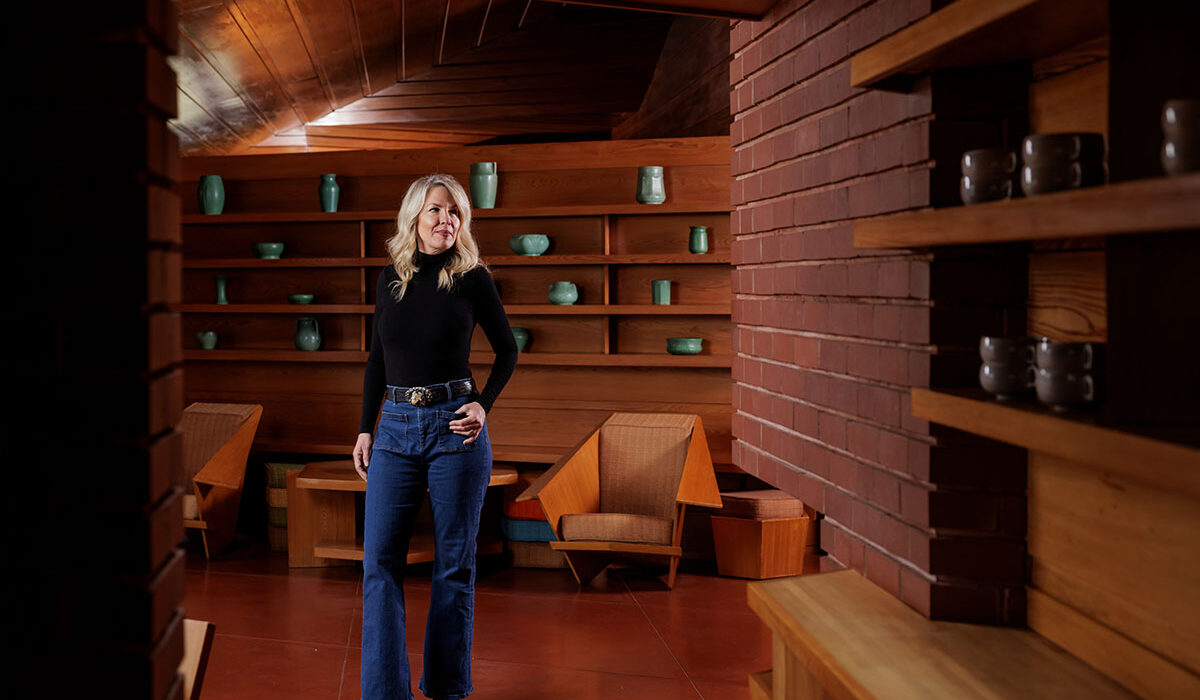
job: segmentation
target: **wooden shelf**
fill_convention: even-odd
[[[945,68],[990,65],[1032,60],[1052,55],[1088,40],[1107,35],[1108,29],[1106,5],[1092,0],[957,0],[853,56],[850,67],[850,80],[853,87],[880,87],[879,82],[897,75],[913,75]]]
[[[588,254],[527,256],[513,255],[485,256],[484,260],[490,266],[554,266],[559,265],[650,264],[729,264],[731,260],[729,252],[698,255],[688,253],[676,254],[628,254],[620,255]],[[326,257],[322,258],[284,258],[273,260],[266,260],[254,258],[214,258],[186,260],[182,266],[186,269],[211,269],[244,268],[251,269],[298,268],[381,267],[389,263],[386,257]]]
[[[327,350],[309,351],[260,349],[228,350],[216,349],[212,350],[190,349],[184,351],[184,359],[188,361],[226,361],[257,362],[348,363],[361,364],[366,362],[368,352],[349,350]]]
[[[354,304],[194,304],[179,304],[171,307],[171,311],[186,313],[268,314],[284,314],[303,315],[326,314],[353,314],[374,313],[374,305]]]
[[[565,366],[664,367],[699,367],[730,368],[732,364],[732,355],[702,355],[639,354],[569,353],[543,353],[529,352],[519,354],[518,365]],[[490,365],[494,360],[494,353],[472,353],[471,364]]]
[[[351,443],[340,444],[288,439],[256,437],[252,450],[259,452],[340,455],[349,456],[355,446]],[[500,445],[492,443],[493,459],[498,462],[514,462],[552,464],[571,448],[567,447],[558,448],[526,445]]]
[[[718,304],[696,305],[612,305],[590,304],[561,305],[549,304],[537,304],[535,305],[506,305],[506,311],[509,316],[526,315],[674,315],[678,316],[689,315],[730,315],[731,309],[729,305]]]
[[[284,258],[276,259],[238,258],[207,258],[185,260],[182,266],[186,269],[243,268],[333,268],[344,267],[381,266],[386,263],[386,258],[340,257],[323,257],[321,258]]]
[[[1149,233],[1200,228],[1200,173],[1185,176],[1146,179],[1018,199],[900,214],[859,222],[854,225],[854,244],[860,248],[900,248],[1090,237],[1108,235]]]
[[[1200,496],[1200,445],[1175,440],[1196,440],[1196,430],[1148,429],[1107,424],[1102,417],[1086,414],[1061,415],[1036,401],[998,402],[979,389],[933,390],[914,388],[912,392],[912,414],[917,417],[1028,449],[1047,453],[1115,472],[1173,490],[1183,490]]]
[[[729,213],[728,203],[715,205],[710,202],[680,203],[666,203],[658,205],[644,205],[631,203],[596,205],[570,205],[535,207],[472,209],[472,216],[477,219],[573,217],[582,216],[678,214],[685,213]],[[365,210],[340,212],[261,212],[233,213],[216,215],[190,214],[182,216],[182,224],[204,224],[279,223],[337,221],[393,221],[397,214],[397,210]]]
[[[313,556],[342,560],[363,561],[363,552],[362,539],[353,542],[339,542],[333,541],[317,543],[313,548]],[[434,538],[432,533],[416,532],[411,536],[406,563],[411,564],[431,562],[434,558]],[[504,540],[484,532],[477,541],[477,554],[485,555],[502,553],[504,549]]]

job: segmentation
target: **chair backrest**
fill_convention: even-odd
[[[676,498],[687,454],[695,416],[687,414],[614,413],[600,428],[599,451],[599,473],[600,511],[638,514],[674,519],[676,512]]]
[[[178,427],[183,437],[183,481],[179,484],[190,493],[193,478],[253,414],[259,406],[252,404],[233,404],[196,402],[186,408]]]

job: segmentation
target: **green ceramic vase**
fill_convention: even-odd
[[[470,194],[473,206],[481,209],[494,208],[498,189],[497,162],[478,162],[470,164]]]
[[[217,215],[222,213],[225,200],[225,193],[222,178],[217,175],[202,175],[199,181],[197,194],[199,208],[202,213],[208,215]]]
[[[214,276],[213,279],[216,286],[216,295],[215,304],[229,304],[226,293],[226,289],[228,277],[223,275],[218,276]]]
[[[339,187],[337,183],[335,174],[322,174],[319,189],[319,196],[321,211],[326,212],[336,212],[338,207]]]
[[[689,251],[694,254],[704,254],[708,252],[708,243],[707,226],[690,226]]]
[[[299,350],[306,351],[315,351],[319,349],[322,341],[320,330],[316,318],[310,317],[302,317],[297,320],[297,327],[294,338],[295,347]]]
[[[662,166],[639,166],[638,171],[638,177],[636,195],[636,201],[643,204],[662,204],[666,198]]]

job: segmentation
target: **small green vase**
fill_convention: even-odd
[[[336,181],[336,174],[322,174],[319,189],[319,199],[322,212],[336,212],[338,207],[338,201],[340,188]]]
[[[489,208],[494,208],[498,189],[497,162],[478,162],[470,164],[470,194],[473,206],[480,209]]]
[[[707,226],[690,226],[689,251],[694,254],[704,254],[708,252],[708,243]]]
[[[223,275],[221,275],[212,277],[216,286],[216,296],[215,303],[218,304],[224,305],[229,303],[226,292],[228,277]]]
[[[639,166],[636,195],[636,201],[643,204],[662,204],[666,198],[662,166]]]
[[[199,210],[205,215],[217,215],[222,213],[225,200],[225,193],[221,176],[215,175],[202,175],[199,181],[197,193]]]
[[[297,327],[294,338],[295,347],[299,350],[306,351],[315,351],[319,349],[322,341],[320,330],[316,318],[310,317],[302,317],[297,320]]]

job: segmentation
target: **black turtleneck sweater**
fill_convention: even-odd
[[[471,396],[488,412],[514,370],[517,359],[516,345],[494,281],[484,266],[477,267],[458,278],[449,291],[437,287],[439,271],[449,258],[449,251],[434,256],[417,252],[418,270],[410,281],[403,299],[397,303],[389,285],[399,277],[391,265],[384,268],[378,279],[372,342],[365,372],[360,432],[372,432],[387,385],[408,387],[425,386],[471,377],[469,362],[470,342],[477,321],[484,331],[496,355],[490,374],[482,391]]]

